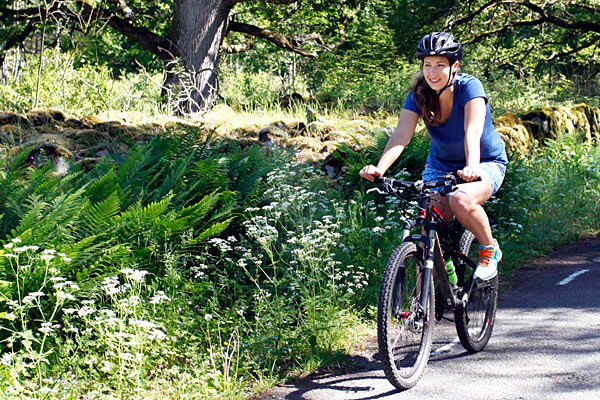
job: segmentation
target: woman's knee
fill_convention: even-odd
[[[449,203],[450,207],[454,214],[460,214],[463,212],[467,212],[471,210],[477,206],[477,203],[467,194],[461,191],[458,191],[453,195],[449,197]]]

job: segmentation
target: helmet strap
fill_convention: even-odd
[[[444,91],[453,85],[454,78],[456,74],[456,69],[455,71],[449,74],[449,78],[447,83],[445,87],[440,90],[440,91],[436,93],[436,97],[439,98]]]

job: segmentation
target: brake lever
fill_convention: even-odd
[[[376,192],[381,195],[385,195],[389,194],[387,192],[382,190],[379,188],[371,188],[366,191],[367,194],[374,192]]]

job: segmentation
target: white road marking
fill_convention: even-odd
[[[572,274],[566,278],[557,283],[557,285],[565,285],[569,283],[575,279],[576,277],[585,273],[589,272],[589,270],[585,269],[586,270],[581,270],[576,272]]]
[[[451,351],[452,347],[453,347],[460,342],[460,340],[457,336],[453,341],[430,353],[430,356],[436,356],[436,355]]]

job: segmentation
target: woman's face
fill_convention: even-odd
[[[438,91],[444,88],[448,83],[450,74],[458,67],[458,60],[452,65],[449,64],[449,60],[445,57],[439,56],[429,56],[424,58],[423,63],[423,74],[429,86],[434,90]]]

